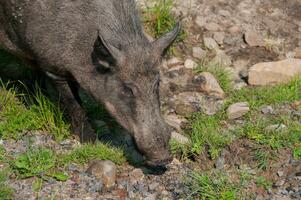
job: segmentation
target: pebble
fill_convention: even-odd
[[[266,105],[262,106],[259,108],[262,114],[272,114],[274,110],[272,106],[269,106]]]
[[[257,47],[255,46],[259,47],[264,46],[264,40],[261,34],[253,30],[248,30],[244,35],[245,40],[248,45],[252,47]]]
[[[214,39],[209,37],[205,37],[204,39],[204,43],[205,47],[209,49],[210,50],[218,49],[219,46],[218,45]]]
[[[194,58],[200,59],[200,60],[205,58],[207,54],[206,51],[199,47],[193,47],[192,54]]]
[[[189,139],[185,136],[174,131],[171,133],[171,139],[173,139],[182,144],[186,144],[189,143]]]
[[[247,113],[248,113],[250,109],[248,103],[246,102],[239,102],[241,103],[237,103],[230,105],[228,109],[227,110],[227,114],[229,119],[236,119],[241,117]]]
[[[184,64],[184,67],[188,69],[195,69],[198,65],[196,62],[190,59],[187,59]]]
[[[221,45],[225,42],[223,42],[225,38],[225,33],[223,32],[215,32],[213,36],[213,37],[218,44]]]
[[[91,175],[97,178],[98,179],[102,180],[103,183],[106,188],[110,188],[114,186],[116,181],[117,172],[117,168],[115,164],[111,161],[107,160],[96,160],[91,163],[86,172],[90,175]]]

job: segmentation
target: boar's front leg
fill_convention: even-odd
[[[78,87],[70,82],[63,80],[53,79],[53,77],[51,82],[52,82],[56,89],[58,93],[58,97],[61,105],[64,110],[69,116],[71,120],[71,124],[73,133],[79,137],[81,142],[94,142],[96,139],[96,135],[88,120],[85,110],[82,108],[80,99],[78,95]]]

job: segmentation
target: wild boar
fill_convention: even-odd
[[[170,162],[171,158],[168,148],[168,144],[170,137],[170,130],[160,114],[159,92],[158,88],[160,80],[159,71],[163,54],[175,39],[181,27],[177,24],[173,30],[154,41],[148,40],[143,31],[134,0],[40,0],[0,0],[0,45],[10,52],[32,64],[32,66],[50,77],[60,94],[60,99],[71,118],[72,131],[79,135],[82,140],[87,140],[91,138],[92,129],[86,119],[86,114],[78,97],[78,89],[81,88],[94,97],[96,101],[104,105],[111,115],[125,128],[132,133],[138,148],[146,157],[150,166],[163,166]]]

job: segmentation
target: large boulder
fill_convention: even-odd
[[[250,85],[256,85],[260,86],[267,85],[271,85],[279,83],[285,83],[289,81],[299,75],[301,75],[301,59],[295,59],[291,58],[289,59],[288,59],[276,62],[270,62],[260,63],[256,64],[249,69],[249,76],[248,81]]]

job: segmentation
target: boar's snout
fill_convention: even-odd
[[[173,159],[169,151],[165,150],[159,152],[156,154],[160,156],[150,158],[147,162],[146,162],[148,166],[153,167],[163,167],[169,164],[172,160]]]
[[[134,135],[137,146],[140,151],[144,155],[145,155],[147,161],[146,162],[147,165],[153,167],[163,167],[170,163],[172,161],[172,157],[169,148],[169,143],[171,132],[171,130],[161,118],[157,118],[158,120],[156,124],[152,124],[151,128],[145,124],[144,125],[145,130],[142,127],[142,132],[138,132],[134,131]]]

